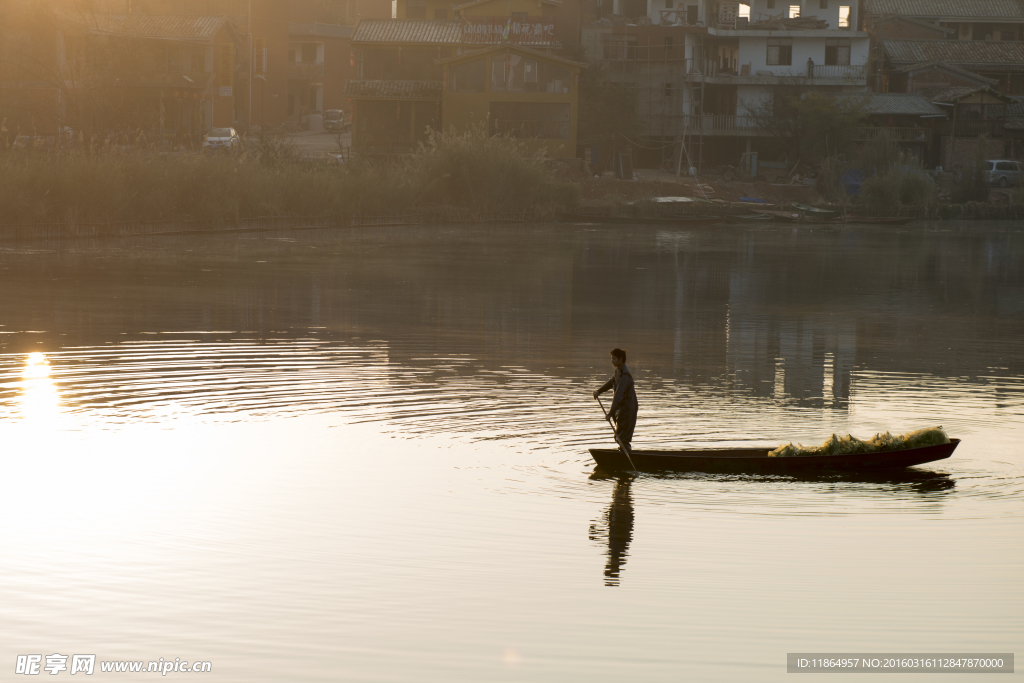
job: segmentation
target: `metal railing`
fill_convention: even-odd
[[[684,115],[684,127],[693,130],[700,130],[704,132],[733,131],[755,131],[761,129],[754,116],[743,116],[706,114],[704,115]]]
[[[867,75],[867,65],[813,65],[812,70],[811,77],[818,79],[830,79],[859,80],[866,79]]]
[[[955,135],[965,137],[976,137],[982,135],[987,135],[993,137],[1002,137],[1004,128],[1004,121],[1000,120],[991,121],[979,120],[961,120],[956,122],[955,127]]]
[[[323,79],[324,75],[324,62],[318,62],[308,63],[304,62],[291,62],[289,65],[289,72],[288,76],[289,80],[312,81],[319,81]]]
[[[851,139],[855,141],[874,141],[886,139],[896,142],[928,142],[932,140],[934,129],[926,128],[904,127],[863,127],[851,129]]]

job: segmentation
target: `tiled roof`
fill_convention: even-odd
[[[956,76],[962,79],[982,85],[996,85],[998,81],[994,79],[990,79],[973,72],[939,60],[929,60],[929,61],[911,65],[897,69],[907,73],[914,74],[931,69],[940,69]]]
[[[1011,102],[1012,98],[988,87],[958,86],[954,86],[935,92],[928,93],[928,99],[935,103],[953,104],[968,96],[976,93],[983,92],[994,97],[1002,100],[1007,103]]]
[[[871,115],[901,115],[924,116],[940,116],[947,113],[919,94],[915,93],[871,93],[867,99],[865,112]]]
[[[224,16],[194,16],[127,14],[122,15],[106,14],[90,14],[67,18],[83,29],[94,34],[124,36],[191,42],[209,42],[214,38],[225,22]]]
[[[1017,0],[872,0],[870,11],[876,14],[897,14],[915,17],[961,19],[977,19],[1024,20],[1024,9]]]
[[[346,84],[344,96],[353,99],[397,99],[442,100],[442,84],[438,81],[386,80],[349,80]]]
[[[462,24],[457,21],[442,21],[395,19],[364,19],[359,22],[352,37],[352,42],[377,42],[456,45],[460,44],[462,36]]]
[[[467,0],[469,1],[453,6],[453,9],[458,10],[495,1],[493,0]],[[541,2],[547,4],[558,6],[562,6],[562,0],[538,0]]]
[[[891,62],[898,65],[913,64],[933,60],[943,61],[969,70],[982,69],[996,69],[1000,71],[1024,71],[1024,41],[972,41],[950,40],[885,40],[882,44],[885,52]]]

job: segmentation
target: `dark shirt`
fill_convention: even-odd
[[[638,409],[638,404],[632,375],[627,365],[624,364],[616,369],[611,379],[598,389],[598,394],[604,393],[610,389],[614,388],[614,396],[609,411],[609,415],[617,419],[617,414],[621,408],[625,414],[635,415]]]

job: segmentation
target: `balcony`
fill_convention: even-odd
[[[933,137],[933,129],[927,128],[905,127],[865,127],[851,129],[851,140],[861,142],[868,142],[886,139],[895,142],[910,143],[908,142],[929,143]]]
[[[867,65],[813,65],[811,71],[811,78],[816,79],[847,80],[853,81],[862,80],[867,78]]]
[[[699,131],[705,135],[744,136],[751,136],[763,134],[754,117],[749,116],[719,115],[715,114],[707,114],[703,115],[684,115],[684,127],[694,131]]]
[[[977,137],[982,135],[986,135],[990,137],[1003,137],[1004,120],[960,120],[955,123],[955,135],[958,137]]]
[[[290,62],[288,78],[295,81],[322,82],[324,77],[324,62]]]

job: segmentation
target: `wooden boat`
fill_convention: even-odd
[[[833,210],[823,209],[802,204],[797,202],[793,202],[792,206],[802,213],[806,214],[809,218],[828,219],[839,217],[839,212]]]
[[[773,221],[777,218],[770,214],[764,213],[759,214],[741,215],[732,216],[731,218],[744,222],[769,222]]]
[[[650,224],[670,226],[705,225],[717,224],[725,220],[718,216],[681,216],[659,217],[635,217],[600,214],[572,213],[559,213],[558,218],[560,222],[577,223],[639,224]]]
[[[911,449],[861,454],[808,456],[804,457],[768,457],[769,448],[661,451],[631,450],[632,462],[639,471],[648,472],[675,471],[766,473],[777,473],[902,468],[949,458],[959,443],[960,439],[951,439],[950,443]],[[607,471],[632,471],[629,460],[619,449],[596,449],[588,449],[596,463]]]
[[[846,223],[865,224],[894,225],[903,225],[910,222],[913,218],[909,217],[864,217],[850,216],[846,218]]]

